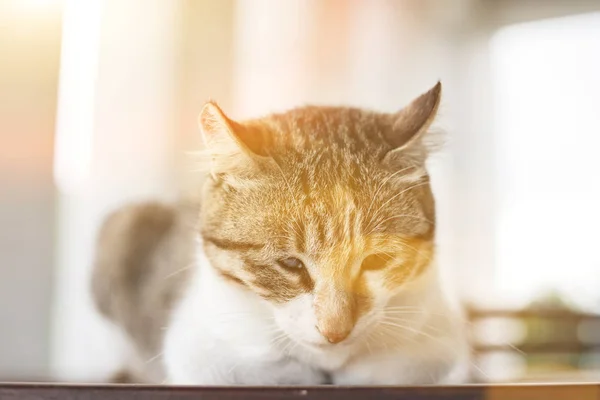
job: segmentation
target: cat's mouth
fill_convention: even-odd
[[[354,341],[353,338],[349,338],[339,343],[332,343],[325,341],[318,341],[320,342],[305,340],[298,340],[301,344],[312,349],[320,350],[322,351],[345,347],[353,344]]]
[[[285,333],[289,340],[304,348],[317,351],[329,351],[355,345],[360,339],[361,335],[352,334],[340,342],[332,343],[323,337],[324,338],[311,337],[307,337],[288,331]]]

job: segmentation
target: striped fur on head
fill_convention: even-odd
[[[309,106],[244,122],[236,122],[228,118],[215,103],[208,103],[201,112],[200,123],[210,161],[210,176],[204,188],[201,227],[205,250],[214,268],[234,285],[252,291],[278,308],[298,298],[309,296],[317,330],[331,342],[340,341],[350,334],[359,319],[419,276],[427,269],[432,256],[435,227],[434,201],[425,164],[429,148],[425,135],[435,116],[440,101],[441,87],[439,83],[397,113],[385,114],[354,108]]]

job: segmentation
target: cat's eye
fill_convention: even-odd
[[[304,265],[301,260],[298,259],[294,257],[289,257],[287,258],[278,260],[277,262],[281,267],[289,269],[299,269],[304,267]]]
[[[361,268],[364,270],[376,270],[384,268],[392,258],[390,255],[384,254],[378,253],[380,254],[372,254],[366,257],[361,264]]]

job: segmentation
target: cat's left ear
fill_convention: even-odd
[[[426,156],[422,144],[422,139],[434,120],[438,110],[441,98],[441,82],[439,82],[429,90],[418,97],[398,112],[392,115],[392,128],[384,132],[385,139],[393,147],[385,158],[392,158],[400,154],[419,153],[423,156]]]
[[[225,114],[217,104],[213,102],[209,102],[204,105],[198,119],[199,126],[206,146],[216,157],[221,153],[228,153],[231,149],[236,147],[244,153],[252,158],[267,157],[266,142],[263,132],[258,129],[237,122],[229,118]]]
[[[201,131],[205,147],[203,151],[199,152],[204,158],[202,165],[208,168],[208,172],[214,181],[225,183],[229,186],[238,186],[248,184],[256,170],[255,166],[268,164],[273,160],[268,154],[268,146],[266,133],[258,126],[248,123],[239,123],[231,119],[213,102],[208,102],[203,108],[198,118],[199,127]]]

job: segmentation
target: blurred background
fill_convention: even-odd
[[[4,0],[0,1],[0,324],[0,380],[100,381],[112,373],[120,361],[113,334],[93,311],[87,288],[96,230],[105,213],[126,202],[150,198],[169,200],[197,191],[200,179],[188,152],[201,146],[195,120],[203,102],[212,97],[235,119],[255,116],[308,103],[350,105],[393,112],[441,79],[445,89],[438,125],[448,132],[447,147],[430,161],[439,207],[439,249],[446,280],[452,284],[467,308],[473,335],[473,379],[480,381],[554,381],[600,380],[600,260],[596,253],[600,241],[600,98],[600,2],[593,0],[229,0]]]

